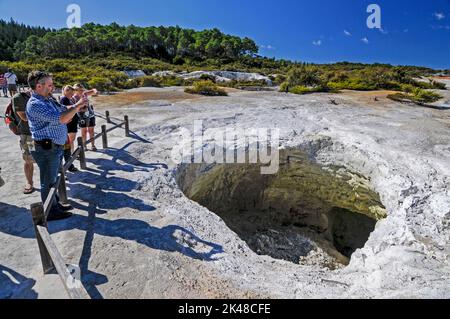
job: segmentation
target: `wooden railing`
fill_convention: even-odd
[[[79,160],[81,170],[87,170],[85,151],[85,145],[97,139],[102,138],[103,149],[108,148],[108,133],[120,127],[125,126],[125,136],[130,137],[129,120],[128,116],[124,116],[124,121],[117,124],[113,123],[110,117],[110,113],[106,110],[106,118],[108,124],[114,124],[114,126],[108,129],[106,125],[102,125],[102,132],[84,143],[80,136],[77,140],[78,146],[65,165],[61,165],[59,174],[56,183],[51,189],[44,203],[36,203],[31,206],[31,212],[44,273],[47,274],[57,272],[68,294],[71,299],[90,299],[90,297],[80,280],[74,277],[65,261],[51,237],[48,231],[47,218],[58,193],[61,204],[68,204],[68,199],[66,185],[66,172],[76,160]],[[97,116],[102,117],[99,113]]]

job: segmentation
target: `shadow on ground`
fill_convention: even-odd
[[[0,264],[0,299],[38,299],[38,294],[32,289],[36,283],[35,280],[26,277],[20,274],[15,271]]]
[[[114,171],[137,172],[143,172],[150,173],[158,169],[168,169],[166,164],[149,164],[141,162],[131,155],[126,149],[138,141],[134,141],[129,143],[121,149],[108,149],[101,152],[112,159],[88,159],[88,163],[94,164],[98,168],[86,170],[70,176],[70,183],[67,183],[72,204],[76,209],[87,212],[87,216],[76,215],[65,221],[53,222],[49,223],[49,231],[53,234],[74,229],[78,229],[86,232],[79,264],[82,276],[81,280],[86,288],[91,298],[98,299],[103,298],[97,287],[108,282],[108,278],[104,275],[89,270],[89,264],[92,254],[93,241],[95,235],[132,241],[156,250],[161,250],[169,252],[177,252],[191,258],[206,261],[216,261],[215,255],[223,252],[222,246],[201,239],[187,229],[174,225],[158,228],[152,226],[146,222],[134,219],[126,219],[110,220],[98,217],[113,209],[128,209],[143,213],[150,213],[157,209],[140,199],[128,195],[139,186],[136,182],[123,178],[114,176]],[[0,232],[23,238],[35,238],[35,235],[29,210],[8,204],[0,203]],[[141,142],[151,143],[140,138],[134,132],[132,137]],[[31,282],[15,273],[20,282]],[[0,283],[11,286],[7,279],[2,277]],[[88,203],[87,205],[80,204],[78,200]]]

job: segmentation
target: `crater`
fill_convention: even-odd
[[[308,157],[306,153],[296,150],[283,150],[280,156],[281,162],[279,172],[273,175],[261,175],[261,164],[186,164],[180,167],[177,176],[178,183],[186,196],[220,216],[231,229],[243,239],[255,253],[304,265],[317,265],[331,269],[341,268],[348,264],[353,253],[364,246],[378,221],[386,217],[386,210],[381,201],[379,194],[372,189],[369,179],[344,167],[319,165]]]

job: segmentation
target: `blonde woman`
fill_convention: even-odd
[[[84,145],[86,146],[87,137],[88,133],[91,140],[91,151],[97,151],[94,138],[95,136],[95,131],[96,121],[94,109],[92,104],[88,103],[88,106],[81,110],[82,111],[78,114],[79,118],[79,126],[81,129],[81,134],[83,141]],[[84,97],[92,96],[97,94],[97,89],[90,90],[86,90],[83,85],[79,84],[75,84],[73,87],[75,91],[74,97],[75,101],[79,101]]]

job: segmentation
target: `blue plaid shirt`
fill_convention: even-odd
[[[68,138],[68,134],[67,125],[60,123],[61,114],[68,109],[51,98],[45,98],[35,93],[34,92],[27,104],[26,114],[27,116],[33,140],[37,141],[41,141],[49,139],[55,144],[60,145],[64,145]]]

